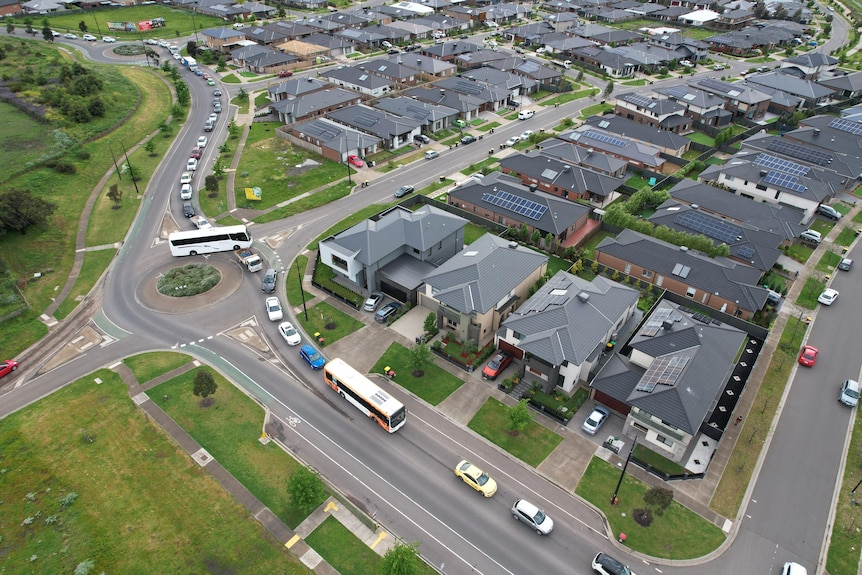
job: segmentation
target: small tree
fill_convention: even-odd
[[[212,404],[213,402],[206,399],[217,391],[217,385],[211,372],[206,369],[201,369],[194,377],[193,395],[203,398],[200,405],[205,407]]]
[[[155,152],[156,147],[154,142],[152,138],[145,143],[143,147],[145,151],[149,154],[150,157],[154,157],[156,155]]]
[[[614,89],[614,85],[613,81],[609,81],[603,93],[603,94],[605,98],[609,97],[612,93]]]
[[[218,177],[214,175],[207,175],[205,179],[205,189],[207,190],[209,197],[217,197],[219,189]]]
[[[220,178],[224,176],[225,172],[225,168],[222,161],[221,157],[217,157],[214,164],[213,168],[213,172],[216,177]]]
[[[412,371],[412,375],[415,377],[420,377],[424,376],[424,370],[431,362],[431,352],[429,347],[426,344],[423,343],[417,344],[410,350],[409,365]]]
[[[423,326],[424,332],[428,334],[434,333],[437,329],[436,324],[436,315],[434,312],[430,312],[426,317]]]
[[[113,209],[119,209],[123,194],[119,187],[116,183],[110,186],[106,196],[114,203]]]
[[[306,467],[302,467],[295,471],[291,476],[288,482],[287,489],[293,505],[306,512],[309,513],[318,507],[327,497],[323,483],[318,474]]]
[[[419,542],[414,542],[409,544],[403,543],[399,543],[394,546],[385,554],[381,563],[381,571],[382,575],[417,575],[420,571],[420,559],[418,555]]]
[[[87,24],[83,20],[79,22],[78,27],[81,32],[82,33],[86,34],[88,30]]]
[[[248,102],[249,98],[249,96],[245,89],[241,87],[239,92],[236,97],[238,102]]]
[[[527,427],[532,418],[528,408],[526,399],[521,399],[518,404],[510,409],[508,414],[509,424],[508,428],[511,435],[516,436]]]
[[[42,35],[44,40],[46,41],[53,42],[54,38],[52,30],[47,26],[46,26],[42,28]]]

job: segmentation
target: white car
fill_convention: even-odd
[[[818,302],[824,305],[830,306],[836,301],[839,296],[839,291],[829,288],[824,290],[822,294],[818,297]]]
[[[179,61],[181,59],[181,55],[178,53],[172,53],[172,56],[174,59]]]
[[[215,113],[211,113],[209,116],[209,121],[213,122],[214,124],[218,119],[218,115]]]
[[[200,217],[193,222],[198,229],[212,229],[213,226],[206,218]]]
[[[87,33],[83,35],[82,38],[87,41],[97,41],[97,39],[94,35]]]
[[[180,183],[183,184],[190,184],[192,181],[193,174],[190,172],[184,172],[181,176]]]
[[[157,42],[159,46],[165,48],[169,47],[170,43],[164,40],[160,39],[156,41]]]
[[[66,39],[78,39],[78,37],[76,34],[72,33],[67,33],[62,36]]]
[[[284,322],[278,325],[278,330],[288,345],[295,346],[301,343],[301,336],[290,322]]]
[[[116,39],[110,36],[105,36],[101,39],[106,43],[116,43]]]
[[[534,132],[531,130],[525,130],[520,136],[520,140],[523,141],[527,141],[531,137]]]
[[[276,297],[270,297],[266,299],[265,304],[269,320],[272,321],[279,321],[283,319],[283,313],[281,305],[279,299]]]
[[[187,170],[191,171],[195,171],[197,169],[198,163],[197,159],[193,158],[190,158],[187,163]]]
[[[505,146],[510,147],[516,144],[521,140],[518,136],[514,136],[510,138],[505,142]]]
[[[190,200],[192,197],[192,190],[190,184],[182,184],[180,192],[180,196],[182,200]]]
[[[145,40],[145,44],[150,45],[158,45],[158,41],[155,39],[150,38]]]
[[[523,110],[519,112],[518,117],[519,120],[526,120],[532,118],[534,115],[534,111],[530,110]]]
[[[200,136],[197,141],[197,147],[201,148],[205,148],[208,142],[208,137],[206,136]]]

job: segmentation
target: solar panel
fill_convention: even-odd
[[[714,90],[723,93],[727,93],[731,87],[729,84],[719,81],[711,79],[703,79],[698,82],[698,85],[710,90]]]
[[[675,275],[684,279],[690,274],[691,268],[680,263],[676,263],[672,271],[672,275]]]
[[[666,92],[671,96],[678,99],[685,99],[689,92],[685,87],[680,86],[676,86],[667,89]]]
[[[600,132],[592,131],[586,131],[585,134],[589,138],[606,143],[619,147],[623,147],[627,144],[625,141],[620,139]]]
[[[736,243],[742,236],[742,228],[723,220],[695,211],[689,211],[675,216],[674,222],[682,226],[729,245]]]
[[[357,112],[354,117],[354,121],[359,124],[366,126],[372,126],[378,122],[378,117],[369,113],[365,112]]]
[[[799,175],[807,175],[811,168],[767,154],[761,153],[757,155],[754,161],[758,165],[771,168],[774,168],[788,174]]]
[[[799,178],[796,176],[782,173],[771,170],[767,173],[764,179],[765,182],[781,186],[797,192],[802,193],[806,191],[807,187],[799,183]]]
[[[547,210],[547,206],[519,196],[503,191],[498,191],[496,194],[484,193],[482,200],[537,221],[542,217]]]
[[[640,94],[633,93],[627,95],[625,99],[629,102],[633,104],[644,108],[648,107],[655,102],[650,98]]]
[[[635,389],[637,391],[648,392],[652,392],[658,384],[671,386],[675,385],[687,365],[689,358],[682,356],[663,356],[655,359],[640,380]]]
[[[766,146],[771,151],[821,166],[828,166],[833,160],[832,155],[822,151],[806,147],[802,145],[785,141],[774,137]]]
[[[660,308],[655,311],[645,325],[640,334],[646,337],[653,337],[659,332],[665,320],[669,318],[672,312],[672,310],[668,308]]]
[[[836,118],[829,123],[828,126],[854,135],[862,135],[862,123],[846,120],[847,119]]]
[[[755,251],[752,247],[748,246],[743,246],[738,249],[738,253],[740,257],[744,258],[749,261],[754,255]]]

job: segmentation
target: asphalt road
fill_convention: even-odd
[[[598,516],[589,508],[535,473],[396,389],[390,390],[411,408],[407,427],[390,437],[325,389],[319,374],[311,373],[292,351],[279,351],[280,365],[220,334],[254,315],[271,341],[278,341],[275,326],[266,320],[257,282],[249,276],[229,300],[212,309],[180,314],[157,313],[143,307],[135,294],[148,270],[171,261],[167,246],[156,241],[165,213],[185,229],[191,228],[179,212],[178,181],[211,107],[212,89],[198,77],[188,75],[194,102],[190,117],[149,186],[141,214],[105,281],[97,324],[118,339],[93,348],[61,368],[31,380],[19,371],[19,387],[0,398],[0,417],[95,369],[132,354],[193,342],[182,349],[230,375],[282,418],[297,417],[300,422],[288,438],[292,448],[305,462],[320,470],[356,503],[405,540],[420,540],[422,554],[447,573],[589,573],[589,560],[596,550],[610,550]],[[816,368],[801,372],[793,382],[736,540],[717,559],[696,567],[698,573],[777,573],[778,565],[791,558],[813,568],[820,553],[851,411],[836,403],[838,381],[859,374],[851,343],[858,309],[850,285],[852,273],[835,279],[835,287],[843,293],[837,304],[821,313],[810,340],[823,351]],[[278,231],[292,234],[277,251],[282,261],[290,262],[298,251],[326,227],[372,202],[389,201],[394,190],[405,182],[420,187],[487,155],[487,151],[526,129],[550,128],[591,102],[578,102],[539,110],[533,120],[510,123],[473,145],[443,152],[438,159],[416,163],[377,179],[370,187],[330,205],[285,220],[252,227],[258,239]],[[543,539],[512,519],[508,508],[517,497],[525,497],[545,508],[557,524],[553,535]],[[487,501],[454,478],[451,468],[461,457],[473,460],[496,478],[501,490]],[[629,562],[636,572],[688,573],[694,569],[646,565],[630,557]],[[202,168],[210,167],[213,147],[224,138],[226,110],[213,133]],[[195,188],[202,187],[203,169],[195,177]],[[99,44],[93,59],[106,60]],[[833,40],[841,41],[837,18]],[[660,84],[681,83],[677,78]]]

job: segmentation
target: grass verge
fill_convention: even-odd
[[[93,287],[98,279],[113,260],[117,252],[113,247],[109,249],[85,252],[81,270],[71,290],[55,312],[54,317],[59,320],[63,319],[77,307],[81,300]]]
[[[342,312],[326,302],[321,302],[308,309],[308,321],[303,314],[295,317],[307,335],[311,337],[318,332],[325,340],[321,347],[332,343],[364,327],[362,322]],[[328,325],[332,329],[327,329]]]
[[[139,383],[144,384],[172,370],[180,367],[190,362],[192,358],[185,354],[173,352],[153,352],[136,355],[125,359],[124,362],[132,372]]]
[[[805,283],[796,302],[801,307],[811,310],[815,309],[818,304],[817,299],[826,287],[826,281],[814,277],[807,277]]]
[[[437,405],[464,384],[465,382],[432,363],[425,368],[423,377],[415,377],[409,368],[410,358],[410,350],[397,343],[393,343],[380,358],[370,370],[374,373],[383,373],[386,365],[390,366],[396,373],[396,382],[402,387],[413,393],[432,405]]]
[[[508,432],[508,414],[511,408],[493,398],[489,398],[468,423],[468,427],[523,461],[534,467],[538,466],[556,447],[562,440],[561,436],[532,421],[528,425],[525,430],[514,436]]]

